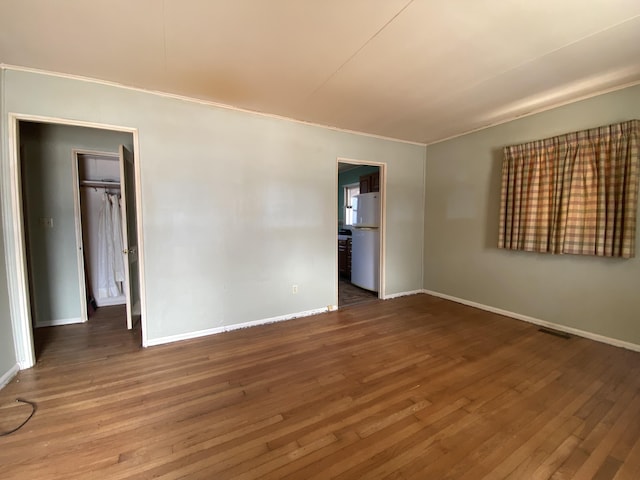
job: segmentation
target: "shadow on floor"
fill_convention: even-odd
[[[34,329],[34,344],[37,363],[47,362],[56,359],[71,362],[96,360],[105,356],[107,351],[124,353],[141,349],[141,333],[139,324],[132,330],[127,330],[126,323],[126,311],[124,306],[99,307],[92,315],[87,323],[83,323],[39,328]]]

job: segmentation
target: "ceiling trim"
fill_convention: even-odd
[[[339,132],[364,136],[389,141],[425,147],[447,141],[523,118],[541,113],[591,98],[640,85],[640,79],[620,85],[598,90],[575,98],[553,103],[544,107],[534,109],[526,113],[511,117],[447,137],[430,142],[418,142],[353,130],[301,120],[290,117],[242,108],[231,105],[165,92],[135,87],[111,81],[29,67],[0,63],[0,70],[13,70],[81,81],[146,93],[163,97],[175,99],[207,106],[246,113],[274,119],[283,120],[310,126],[323,128]]]
[[[424,144],[427,146],[433,145],[487,129],[517,120],[558,108],[609,93],[640,85],[640,80],[636,80],[619,86],[610,87],[567,100],[554,103],[550,105],[532,110],[523,114],[515,116],[460,133]]]
[[[116,82],[76,75],[22,66],[0,63],[0,70],[10,70],[34,73],[68,79],[77,80],[151,94],[167,98],[170,98],[217,108],[226,109],[275,119],[288,121],[310,126],[323,128],[339,132],[358,135],[390,141],[420,146],[426,146],[426,143],[407,140],[347,129],[316,123],[279,115],[242,108],[231,105],[160,91],[146,89],[127,85]]]

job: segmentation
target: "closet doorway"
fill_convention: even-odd
[[[126,305],[126,327],[131,330],[140,319],[140,305],[139,290],[136,286],[138,279],[137,230],[135,220],[135,204],[131,205],[127,201],[132,184],[127,185],[127,168],[133,168],[133,154],[124,146],[120,144],[118,154],[84,150],[74,150],[74,184],[77,188],[75,198],[75,219],[81,299],[81,309],[82,321],[87,321],[97,308],[118,305]]]

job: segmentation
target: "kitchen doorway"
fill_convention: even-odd
[[[364,161],[339,158],[337,166],[337,225],[338,229],[337,248],[337,304],[339,308],[374,301],[379,298],[384,298],[384,218],[385,204],[384,200],[385,164]]]

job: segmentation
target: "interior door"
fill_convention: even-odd
[[[127,326],[130,330],[140,318],[139,264],[138,257],[135,191],[135,180],[134,155],[124,145],[120,145],[119,150],[120,159],[122,218],[123,243],[124,247],[122,254],[124,255],[125,275],[127,285],[126,294]]]

